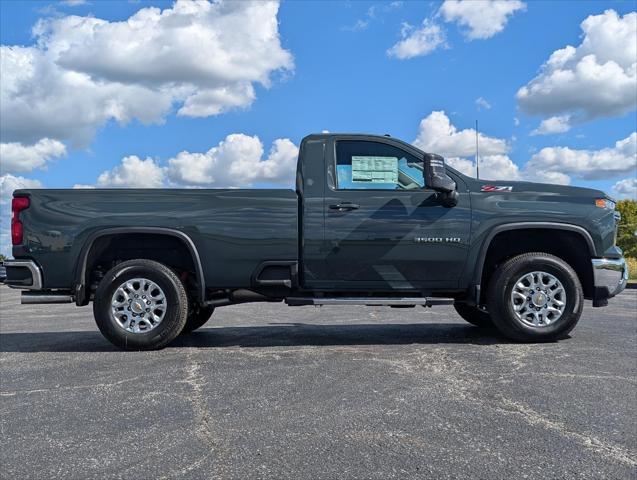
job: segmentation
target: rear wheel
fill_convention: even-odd
[[[478,306],[473,306],[460,302],[455,302],[454,307],[457,313],[466,321],[478,327],[485,328],[493,327],[493,322],[488,312],[477,307]]]
[[[527,253],[512,258],[499,267],[494,274],[489,284],[487,305],[494,324],[506,337],[519,341],[550,341],[566,337],[579,321],[583,306],[583,293],[579,279],[572,267],[558,257],[544,253]]]
[[[182,331],[183,334],[187,334],[200,328],[210,319],[214,311],[214,307],[210,306],[202,307],[198,305],[194,305],[190,311],[185,325]]]
[[[116,346],[126,349],[137,350],[146,350],[163,348],[180,334],[185,324],[188,314],[188,298],[183,284],[172,270],[159,262],[143,259],[124,261],[111,269],[104,277],[98,286],[93,304],[94,316],[98,327],[103,335]]]

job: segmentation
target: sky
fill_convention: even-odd
[[[475,177],[475,121],[479,124],[481,178],[551,182],[599,188],[617,198],[637,197],[637,2],[559,1],[483,1],[303,2],[113,1],[0,1],[0,201],[2,209],[1,248],[6,251],[8,243],[8,205],[14,188],[176,187],[199,188],[238,187],[292,187],[298,146],[305,135],[323,131],[389,134],[446,157],[449,164]]]

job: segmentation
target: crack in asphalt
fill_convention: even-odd
[[[620,446],[611,444],[589,435],[584,434],[571,430],[563,423],[559,421],[550,419],[527,406],[500,395],[499,400],[503,407],[499,409],[506,413],[514,414],[520,417],[529,424],[542,427],[572,440],[579,444],[596,452],[612,460],[620,462],[632,467],[637,466],[637,453],[631,451]]]
[[[184,383],[191,387],[191,394],[187,395],[187,399],[191,404],[194,416],[195,434],[205,446],[208,452],[187,465],[160,477],[162,479],[181,477],[197,469],[216,453],[216,444],[210,419],[211,417],[206,405],[203,389],[205,385],[204,377],[200,374],[201,366],[195,359],[193,352],[199,350],[194,348],[188,348],[186,355],[188,362],[185,372],[185,378],[179,382]],[[210,473],[208,478],[220,478],[221,476],[215,473]]]
[[[46,393],[63,391],[67,391],[89,389],[93,389],[108,388],[135,381],[141,378],[140,375],[129,379],[123,379],[115,382],[107,383],[102,383],[83,385],[60,386],[56,386],[52,388],[24,390],[17,390],[4,392],[0,392],[0,397],[4,397],[20,395],[27,395],[37,393]]]

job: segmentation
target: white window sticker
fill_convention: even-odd
[[[398,183],[398,157],[366,156],[352,156],[352,182],[357,183]]]

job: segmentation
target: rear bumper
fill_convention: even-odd
[[[594,284],[593,306],[606,306],[607,300],[622,292],[626,286],[629,274],[628,267],[624,258],[610,259],[612,258],[598,258],[592,260]]]
[[[4,261],[4,266],[6,269],[6,277],[4,281],[5,284],[12,288],[34,290],[42,290],[42,273],[40,268],[33,260],[18,260],[12,259]]]

